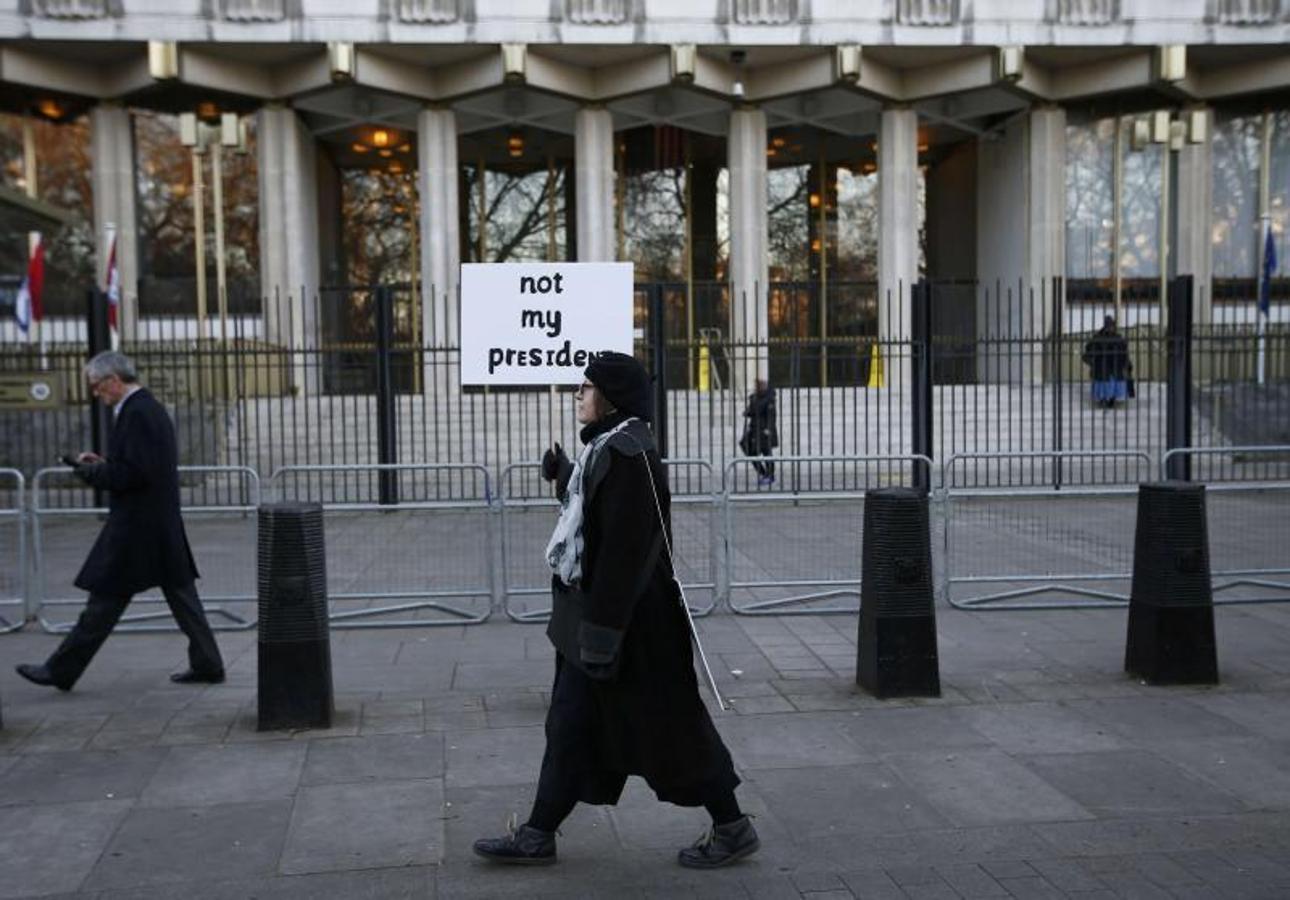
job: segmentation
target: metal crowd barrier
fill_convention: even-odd
[[[15,553],[12,557],[6,549],[2,563],[4,571],[0,573],[0,607],[17,610],[12,622],[7,616],[0,615],[0,633],[7,633],[21,629],[26,621],[29,570],[27,556],[26,529],[26,503],[25,480],[21,472],[10,468],[0,468],[0,484],[9,483],[13,486],[6,491],[0,489],[0,496],[9,493],[12,497],[12,505],[0,507],[0,529],[13,529],[16,533],[16,540],[12,542],[5,541],[0,545],[14,548]]]
[[[1206,481],[1209,544],[1214,603],[1227,605],[1290,602],[1290,580],[1270,576],[1290,576],[1290,553],[1287,549],[1287,537],[1290,533],[1290,480],[1276,479],[1262,482],[1245,480],[1240,482]],[[1290,445],[1255,445],[1245,446],[1170,449],[1161,459],[1162,477],[1168,478],[1170,460],[1175,457],[1221,456],[1282,454],[1290,457]],[[1240,565],[1236,560],[1243,556],[1248,559],[1251,545],[1262,535],[1280,549],[1268,555],[1282,562],[1279,566]],[[1239,588],[1260,588],[1283,592],[1272,596],[1220,596],[1221,592],[1232,591]],[[1239,506],[1229,528],[1229,506]],[[1263,505],[1259,501],[1266,495],[1271,501]]]
[[[1128,594],[1085,586],[1089,583],[1131,580],[1138,481],[1149,479],[1155,469],[1151,455],[1144,451],[1120,450],[1094,451],[1054,451],[963,453],[953,455],[943,464],[941,498],[944,520],[942,568],[942,595],[953,607],[966,610],[1020,610],[1119,607],[1128,603]],[[1043,459],[1059,467],[1072,460],[1091,460],[1102,465],[1114,460],[1135,461],[1143,470],[1131,483],[1082,486],[992,487],[956,486],[955,467],[970,461],[1011,461]],[[967,503],[987,506],[993,501],[1008,508],[1015,520],[973,530],[977,541],[973,557],[986,560],[1021,556],[1030,564],[1028,541],[1035,542],[1034,554],[1058,552],[1071,571],[1035,571],[1033,564],[1013,573],[955,574],[954,533],[960,518],[955,506]],[[1072,513],[1069,504],[1054,511],[1054,502],[1067,500],[1090,506],[1099,503],[1128,504],[1132,510],[1113,518],[1127,533],[1116,536],[1105,521],[1083,526],[1057,520],[1057,516]],[[1019,584],[1025,586],[956,598],[955,585]],[[1014,601],[1047,593],[1072,594],[1085,599],[1074,601]],[[1037,513],[1022,516],[1022,503],[1038,506]],[[1102,562],[1094,566],[1088,557],[1099,554]]]
[[[732,476],[736,469],[751,467],[759,463],[774,463],[782,479],[796,467],[830,466],[829,482],[836,481],[836,467],[884,465],[914,470],[920,462],[929,474],[934,470],[930,458],[919,454],[895,454],[887,455],[859,455],[742,457],[730,460],[723,469],[724,532],[725,548],[723,596],[727,605],[734,613],[748,615],[794,615],[855,614],[860,608],[863,490],[797,490],[768,487],[747,493],[737,491],[739,479]],[[841,538],[848,548],[841,555],[852,563],[846,577],[738,578],[736,569],[740,558],[754,559],[754,552],[741,545],[741,536],[736,527],[736,507],[758,505],[765,508],[797,510],[859,503],[857,520],[842,524],[837,530],[819,528],[818,515],[814,515],[816,528],[807,532],[791,528],[763,540],[764,550],[782,550],[793,535],[803,535],[816,546]],[[818,590],[736,604],[733,599],[734,590],[757,590],[772,588],[822,588]],[[788,608],[800,604],[855,595],[856,603],[839,606]],[[794,564],[809,566],[812,561],[809,552],[794,553]],[[770,529],[780,525],[772,519]],[[751,480],[746,476],[742,480],[746,486]],[[838,554],[829,556],[830,561],[837,560]]]
[[[331,499],[322,500],[327,546],[330,619],[333,628],[389,628],[445,626],[483,623],[489,619],[495,590],[491,488],[488,470],[480,464],[453,463],[294,465],[277,468],[268,482],[273,499],[310,500],[309,489],[314,481],[330,489]],[[453,480],[462,485],[472,479],[484,489],[469,498],[400,500],[392,504],[366,499],[334,499],[338,479],[348,496],[348,479],[379,480],[381,473],[427,473],[436,479],[447,476],[451,495]],[[440,576],[433,564],[449,560],[469,563],[473,559],[479,559],[478,579],[436,587],[425,586]],[[455,513],[482,518],[482,527],[444,527],[441,521],[433,534],[410,527],[425,512]],[[481,598],[487,601],[482,611],[444,601],[454,598]],[[422,611],[445,613],[447,618],[377,618]],[[341,603],[407,600],[344,610],[334,608]],[[287,490],[287,480],[305,477],[305,496]],[[361,588],[364,575],[376,574],[383,588]],[[396,555],[394,559],[370,551],[372,542]],[[410,583],[399,589],[388,588],[402,574]],[[368,550],[356,561],[351,556],[355,548]],[[345,559],[343,570],[334,569]]]
[[[538,624],[548,620],[551,612],[549,602],[528,608],[519,598],[550,597],[550,573],[543,560],[543,553],[558,515],[559,505],[549,485],[537,475],[520,483],[523,474],[540,472],[540,463],[525,462],[508,465],[502,471],[499,481],[498,503],[502,536],[502,593],[504,610],[512,621]],[[691,602],[691,614],[697,617],[711,614],[718,602],[714,548],[718,546],[716,499],[714,492],[672,493],[671,508],[674,553],[681,568],[681,582]],[[696,578],[687,578],[686,553],[705,529],[709,543],[703,574]],[[695,459],[664,459],[663,463],[669,474],[682,467],[698,469],[700,480],[712,484],[713,470],[708,461]],[[712,600],[705,605],[694,605],[691,591],[712,591]],[[707,520],[696,529],[691,526],[690,508],[701,520],[705,507]],[[534,581],[519,581],[519,571],[533,574]]]
[[[228,568],[211,562],[212,558],[230,551],[226,534],[208,548],[201,548],[201,531],[192,527],[194,521],[219,520],[238,515],[250,523],[239,528],[250,533],[249,547],[254,551],[256,526],[255,512],[260,500],[259,476],[252,468],[239,466],[179,466],[181,488],[184,475],[235,475],[243,479],[240,489],[228,493],[244,501],[225,504],[194,504],[181,507],[190,543],[197,545],[194,550],[200,572],[204,559],[208,575],[198,584],[203,606],[208,615],[224,617],[226,623],[211,622],[213,630],[236,631],[254,629],[257,619],[244,617],[224,607],[228,603],[255,602],[254,580],[249,590],[226,592],[208,589],[220,572],[246,572],[245,560],[237,555]],[[39,469],[32,482],[31,513],[36,589],[36,617],[46,633],[65,633],[71,630],[74,621],[55,621],[45,615],[49,608],[84,606],[85,597],[51,596],[48,551],[48,543],[55,538],[53,521],[66,522],[77,539],[77,556],[72,564],[78,567],[92,545],[94,534],[83,526],[93,523],[95,533],[99,526],[97,520],[107,515],[107,509],[91,506],[55,507],[46,503],[52,482],[68,484],[83,498],[89,490],[67,467]],[[120,632],[155,632],[176,630],[175,624],[146,624],[171,617],[165,600],[150,591],[133,599],[132,607],[164,607],[123,615],[115,631]],[[66,571],[66,581],[71,582],[74,570]]]

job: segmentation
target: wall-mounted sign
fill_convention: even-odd
[[[463,385],[581,384],[585,367],[597,353],[608,350],[631,353],[633,337],[633,266],[629,263],[520,263],[512,264],[463,264],[461,276],[461,376]]]
[[[0,372],[0,409],[44,409],[60,407],[65,396],[62,373],[50,371],[30,371],[26,372]]]

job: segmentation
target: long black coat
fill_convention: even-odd
[[[574,749],[580,771],[578,800],[596,805],[616,802],[628,775],[642,775],[661,800],[694,807],[740,783],[728,754],[699,696],[689,628],[670,569],[650,480],[652,474],[663,516],[670,530],[670,492],[649,428],[637,420],[603,447],[584,476],[584,544],[581,591],[572,591],[553,578],[553,616],[547,632],[558,652],[557,677],[571,676],[587,682],[574,705],[553,706],[547,721],[548,749],[570,746],[562,735],[590,736],[591,747]],[[583,654],[599,658],[607,651],[615,656],[615,666],[602,668],[584,663]],[[612,417],[602,427],[617,423]]]
[[[743,415],[746,420],[739,442],[740,449],[748,456],[766,456],[779,444],[775,395],[775,388],[768,387],[763,391],[756,391],[750,395]]]
[[[179,587],[192,583],[198,576],[180,514],[176,440],[173,425],[164,407],[144,388],[128,397],[111,431],[108,452],[103,463],[79,466],[76,471],[87,484],[110,492],[109,516],[75,582],[76,587],[95,593],[117,596],[129,596],[155,586]]]
[[[1090,368],[1092,381],[1124,380],[1132,369],[1127,340],[1117,332],[1103,327],[1085,345],[1082,359]]]

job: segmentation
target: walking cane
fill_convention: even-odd
[[[702,644],[682,586],[676,573],[676,567],[653,476],[643,447],[641,457],[648,475],[664,542],[671,570],[671,576],[678,589],[681,606],[685,613],[692,638],[699,655],[706,677],[721,710],[726,711],[728,709],[718,689]]]

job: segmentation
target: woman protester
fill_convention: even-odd
[[[475,841],[474,852],[494,862],[532,865],[556,862],[556,830],[578,803],[616,805],[629,774],[643,776],[660,800],[683,806],[705,806],[713,825],[695,845],[678,851],[679,864],[697,869],[724,866],[757,851],[760,842],[749,817],[742,812],[733,792],[739,783],[729,754],[699,696],[687,616],[670,561],[670,493],[649,425],[650,397],[648,378],[641,364],[629,355],[607,352],[594,358],[575,397],[584,448],[572,463],[558,444],[543,456],[543,477],[555,483],[562,511],[546,553],[552,576],[553,612],[546,632],[556,650],[555,679],[545,727],[547,741],[533,807],[526,823],[500,837]]]

